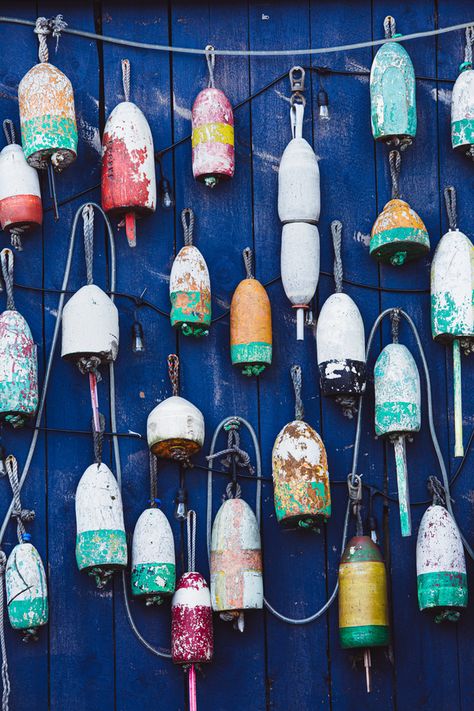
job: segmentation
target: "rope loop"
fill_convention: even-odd
[[[94,209],[91,203],[86,203],[82,209],[83,227],[84,243],[87,279],[87,284],[89,285],[93,284],[93,257],[94,235]]]
[[[99,412],[99,418],[100,430],[96,431],[94,422],[94,418],[92,418],[92,426],[93,442],[95,462],[99,465],[103,464],[102,463],[102,456],[103,444],[105,428],[105,418],[103,414]]]
[[[466,28],[465,34],[466,40],[465,49],[464,60],[466,64],[472,65],[473,57],[474,32],[474,25]]]
[[[448,219],[449,229],[452,231],[457,229],[457,204],[456,191],[454,186],[447,186],[444,190],[444,195],[446,208]]]
[[[301,396],[302,384],[302,371],[300,366],[295,364],[291,367],[290,372],[294,390],[295,404],[295,420],[303,420],[304,416],[304,408]]]
[[[241,486],[237,481],[234,486],[234,482],[229,482],[226,488],[226,493],[224,498],[228,499],[236,499],[241,498]]]
[[[255,472],[250,462],[250,457],[248,453],[240,447],[240,432],[239,434],[240,423],[237,418],[230,418],[224,424],[223,429],[228,432],[227,448],[216,453],[213,453],[205,458],[211,463],[214,459],[224,457],[221,461],[222,465],[228,467],[232,466],[232,459],[234,459],[236,466],[242,468],[246,468],[251,475]]]
[[[362,493],[362,479],[360,475],[350,473],[347,478],[348,492],[350,504],[352,508],[353,514],[356,519],[356,535],[359,536],[363,535],[363,527],[361,515]]]
[[[169,377],[172,387],[172,392],[173,396],[178,396],[179,390],[179,359],[178,355],[174,354],[170,354],[167,359],[168,365],[168,371]]]
[[[385,17],[383,25],[386,39],[392,39],[396,32],[396,23],[394,17],[390,16]]]
[[[215,59],[216,55],[214,53],[215,48],[209,43],[205,48],[205,56],[207,64],[209,75],[208,88],[215,88],[214,74],[215,64]]]
[[[334,272],[335,290],[337,294],[343,291],[343,271],[341,251],[342,237],[342,223],[338,220],[334,220],[331,224],[331,230],[334,252]]]
[[[250,247],[246,247],[242,252],[246,274],[246,279],[254,279],[253,268],[253,252]]]
[[[187,518],[187,541],[188,563],[188,572],[195,572],[195,558],[196,536],[196,525],[197,519],[196,512],[192,509],[188,511]]]
[[[427,482],[427,487],[430,494],[433,500],[431,505],[438,505],[446,507],[446,492],[444,487],[437,477],[433,475],[430,475]]]
[[[16,143],[15,127],[13,121],[10,119],[5,119],[3,122],[3,129],[6,140],[8,145],[11,145]]]
[[[291,96],[290,103],[291,106],[290,111],[290,121],[292,138],[302,138],[303,130],[304,110],[306,103],[305,97],[297,91]]]
[[[41,63],[49,62],[49,54],[47,44],[47,37],[51,34],[56,40],[56,45],[55,49],[57,52],[60,37],[62,32],[67,27],[67,23],[63,20],[63,15],[59,14],[49,19],[42,17],[38,17],[35,24],[34,32],[38,35],[39,45],[39,59]]]
[[[395,308],[390,311],[392,343],[398,344],[399,340],[399,330],[401,319],[401,312],[399,308]]]
[[[1,268],[7,294],[7,309],[16,311],[13,293],[14,256],[12,250],[5,247],[0,253]]]
[[[158,502],[157,493],[157,473],[158,469],[157,462],[157,458],[150,450],[149,455],[149,462],[150,484],[150,506],[153,508],[157,507]]]
[[[390,172],[392,183],[392,199],[399,199],[400,195],[399,186],[399,181],[401,166],[401,156],[399,150],[392,150],[389,154],[389,162]]]
[[[193,243],[193,233],[195,220],[195,216],[192,208],[187,208],[183,209],[181,213],[181,220],[183,229],[184,241],[185,246],[191,246]]]
[[[122,77],[122,81],[124,93],[125,102],[130,102],[130,63],[129,59],[122,59],[121,62]]]
[[[16,519],[17,527],[17,535],[19,544],[23,542],[26,531],[24,523],[34,520],[35,512],[27,509],[22,509],[20,495],[20,491],[18,475],[18,464],[16,459],[13,455],[9,455],[5,460],[5,466],[13,494],[13,502],[12,517]]]

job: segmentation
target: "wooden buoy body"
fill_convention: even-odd
[[[4,147],[0,153],[0,225],[3,230],[12,230],[16,229],[27,230],[41,225],[43,216],[40,187],[37,171],[27,163],[22,148],[17,144],[13,143]]]
[[[26,631],[28,635],[34,636],[38,628],[48,623],[48,596],[46,575],[41,558],[36,548],[30,542],[22,542],[14,547],[9,556],[6,564],[5,577],[6,593],[8,614],[11,626],[15,629]]]
[[[465,559],[463,545],[459,531],[452,517],[445,507],[440,505],[433,505],[426,510],[420,524],[417,541],[416,557],[418,600],[420,610],[434,609],[437,614],[436,621],[448,620],[457,621],[460,615],[459,611],[467,606],[468,598],[468,591]]]
[[[406,262],[428,254],[430,247],[429,235],[423,222],[414,210],[404,200],[392,199],[386,205],[377,218],[372,228],[369,251],[372,256],[379,261],[398,266],[402,265]]]
[[[56,171],[61,171],[75,160],[77,153],[77,143],[78,139],[72,86],[70,81],[58,68],[47,62],[43,62],[32,67],[22,79],[18,88],[18,96],[23,150],[28,163],[35,168],[46,169],[50,159]]]
[[[197,572],[187,572],[179,579],[172,601],[171,614],[172,618],[171,641],[171,653],[173,663],[182,665],[207,663],[211,661],[213,656],[213,635],[212,612],[209,588],[203,576]]]
[[[278,177],[278,212],[280,220],[284,223],[299,222],[317,223],[320,216],[320,175],[317,157],[309,143],[303,137],[295,137],[289,142],[284,151],[280,163]]]
[[[205,430],[203,415],[200,410],[187,400],[178,396],[172,396],[159,403],[150,413],[147,420],[147,434],[148,446],[157,457],[173,459],[176,453],[182,453],[189,456],[200,450],[204,442]]]
[[[171,325],[180,329],[183,334],[196,336],[207,335],[211,320],[211,288],[208,268],[203,256],[197,247],[190,245],[182,248],[177,255],[173,263],[170,277]]]
[[[220,179],[228,179],[233,177],[235,168],[234,135],[234,120],[232,108],[228,99],[222,91],[213,87],[209,87],[201,91],[196,98],[192,110],[192,165],[194,178],[204,183],[210,187],[214,187]]]
[[[390,343],[384,348],[377,359],[374,370],[375,406],[375,431],[377,436],[404,434],[418,432],[421,426],[421,399],[420,380],[418,370],[412,355],[404,345],[396,343]]]
[[[272,454],[272,466],[275,510],[278,522],[288,528],[299,527],[307,528],[316,526],[331,516],[331,502],[330,485],[326,450],[322,439],[310,425],[300,419],[287,424],[279,433],[274,444]]]
[[[171,595],[175,589],[176,577],[175,554],[174,540],[170,525],[164,513],[158,508],[147,508],[140,516],[135,526],[132,547],[131,587],[133,595],[147,598],[147,603],[161,602],[163,597]]]
[[[0,419],[7,421],[15,427],[23,425],[27,419],[35,415],[38,405],[38,383],[37,350],[28,324],[22,315],[16,310],[6,310],[0,316]]]
[[[270,302],[266,290],[259,281],[253,278],[246,278],[239,283],[232,297],[230,313],[230,336],[231,358],[232,364],[242,368],[242,373],[249,376],[258,375],[272,362],[272,327]]]
[[[63,358],[76,362],[82,358],[98,357],[101,362],[115,361],[118,353],[119,339],[119,324],[118,309],[107,294],[95,284],[91,284],[82,287],[71,297],[64,307],[62,319],[62,349],[61,354]]]
[[[474,144],[474,71],[469,64],[460,74],[457,79],[452,90],[451,107],[451,135],[452,147],[463,151],[472,156],[472,147]]]
[[[319,233],[316,225],[303,222],[294,222],[283,225],[282,232],[281,259],[281,274],[283,287],[286,295],[297,313],[297,340],[304,340],[304,314],[315,294],[319,278],[320,264],[320,252]]]

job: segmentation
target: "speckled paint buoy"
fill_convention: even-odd
[[[35,637],[38,628],[47,624],[48,620],[48,594],[45,570],[40,556],[36,548],[31,543],[26,542],[29,538],[29,534],[24,534],[25,542],[17,544],[10,553],[6,566],[5,579],[8,614],[11,626],[15,629],[23,631],[27,634],[27,638]]]
[[[170,525],[164,513],[158,508],[147,508],[140,516],[135,526],[132,547],[131,587],[133,595],[147,598],[147,604],[159,602],[174,592],[176,580],[175,551],[173,536]]]
[[[474,31],[472,27],[467,27],[465,31],[466,35],[466,43],[464,61],[459,67],[460,73],[453,87],[451,101],[451,139],[453,148],[465,152],[467,156],[474,158],[474,71],[472,67],[472,46],[474,42]]]
[[[211,602],[209,588],[203,576],[197,572],[186,572],[179,580],[172,600],[171,615],[172,619],[171,638],[171,653],[173,662],[180,665],[201,664],[212,661],[213,653],[213,630]]]
[[[372,256],[379,261],[389,263],[394,266],[400,266],[406,262],[420,257],[429,252],[430,246],[429,236],[423,221],[404,199],[392,199],[385,206],[383,210],[378,216],[372,228],[369,251]]]

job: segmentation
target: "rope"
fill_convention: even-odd
[[[23,543],[26,532],[24,522],[29,522],[34,520],[35,516],[35,512],[27,509],[22,509],[20,496],[20,492],[18,476],[18,464],[16,459],[13,455],[9,455],[5,460],[5,466],[13,494],[13,502],[12,517],[16,518],[17,526],[17,535],[19,543]]]
[[[195,572],[196,567],[195,564],[196,533],[196,512],[193,510],[189,510],[187,516],[187,540],[188,562],[187,564],[188,568],[188,572]]]
[[[342,223],[338,220],[334,220],[331,224],[331,230],[334,252],[334,273],[335,289],[336,293],[340,293],[343,289],[342,285],[343,281],[343,271],[341,251],[342,235]]]
[[[401,158],[399,150],[392,150],[389,154],[389,162],[390,172],[392,183],[392,199],[399,199],[400,195],[399,188],[399,181],[401,165]]]
[[[19,251],[23,251],[21,236],[25,230],[25,228],[17,227],[10,230],[10,239],[11,245],[15,250]]]
[[[94,235],[94,207],[89,203],[82,208],[84,244],[87,278],[87,285],[93,284],[93,257]]]
[[[15,307],[13,292],[14,254],[9,248],[4,248],[0,253],[1,268],[7,294],[7,309],[12,310],[16,310]]]
[[[67,24],[64,20],[62,14],[58,14],[52,18],[49,21],[53,38],[56,39],[56,43],[55,50],[57,52],[60,37],[62,32],[67,28]]]
[[[444,195],[449,227],[450,230],[457,230],[457,206],[456,191],[453,186],[447,186],[444,190]]]
[[[390,314],[391,324],[391,331],[392,339],[393,343],[398,344],[399,340],[399,330],[401,318],[401,313],[399,308],[393,308]]]
[[[172,392],[173,396],[178,396],[179,388],[179,357],[175,354],[170,354],[167,359],[168,363],[168,371],[169,377],[172,387]]]
[[[246,274],[246,279],[254,279],[253,270],[253,252],[250,247],[246,247],[242,252]]]
[[[396,33],[396,24],[395,19],[391,16],[387,16],[384,20],[383,24],[385,35],[385,39],[392,39]]]
[[[98,431],[95,430],[94,419],[92,419],[92,429],[93,441],[94,455],[95,461],[98,465],[102,465],[102,456],[103,444],[105,428],[105,418],[103,414],[99,412],[99,418],[100,430]]]
[[[16,142],[15,129],[13,121],[10,119],[5,119],[3,122],[3,128],[6,140],[8,145],[15,144]]]
[[[185,246],[191,246],[193,243],[193,234],[195,218],[193,210],[190,208],[184,208],[181,213],[181,220],[183,229],[184,241]]]
[[[38,35],[39,45],[39,51],[38,53],[40,62],[44,63],[48,62],[49,56],[46,37],[50,34],[50,29],[48,20],[44,17],[38,17],[36,21],[34,32]]]
[[[432,504],[435,505],[440,505],[446,507],[446,495],[445,490],[443,486],[437,477],[432,475],[428,478],[427,487],[429,492],[433,499]]]
[[[464,60],[466,64],[472,65],[473,57],[474,32],[474,25],[466,27],[465,35],[466,40]]]
[[[301,396],[302,384],[302,373],[300,365],[293,365],[290,370],[291,379],[293,384],[295,401],[295,420],[303,420],[304,416],[304,408]]]
[[[9,680],[8,662],[5,635],[5,594],[4,589],[6,564],[7,560],[6,555],[3,550],[0,550],[0,647],[2,658],[1,670],[2,684],[3,689],[2,694],[2,711],[9,711],[10,679]]]
[[[149,461],[150,483],[150,506],[153,508],[157,507],[158,502],[157,495],[157,459],[155,455],[150,450],[149,455]]]
[[[124,94],[125,102],[130,102],[130,61],[127,59],[122,59],[121,62],[122,75],[122,79]]]
[[[363,536],[363,527],[361,515],[362,493],[362,476],[349,474],[347,480],[349,503],[352,508],[353,514],[356,519],[356,536]]]
[[[239,431],[240,425],[240,418],[228,418],[225,422],[224,428],[228,433],[227,448],[216,453],[213,453],[205,458],[209,463],[218,458],[223,457],[221,464],[228,467],[232,466],[232,460],[234,460],[237,467],[246,468],[251,475],[255,472],[250,462],[250,457],[247,452],[240,447],[240,435]]]
[[[215,86],[214,78],[215,60],[215,48],[210,44],[206,46],[204,51],[208,68],[209,75],[208,88],[214,88]]]

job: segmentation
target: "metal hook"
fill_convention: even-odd
[[[294,66],[289,72],[290,87],[292,92],[298,92],[306,90],[304,84],[305,78],[305,70],[300,66]]]

